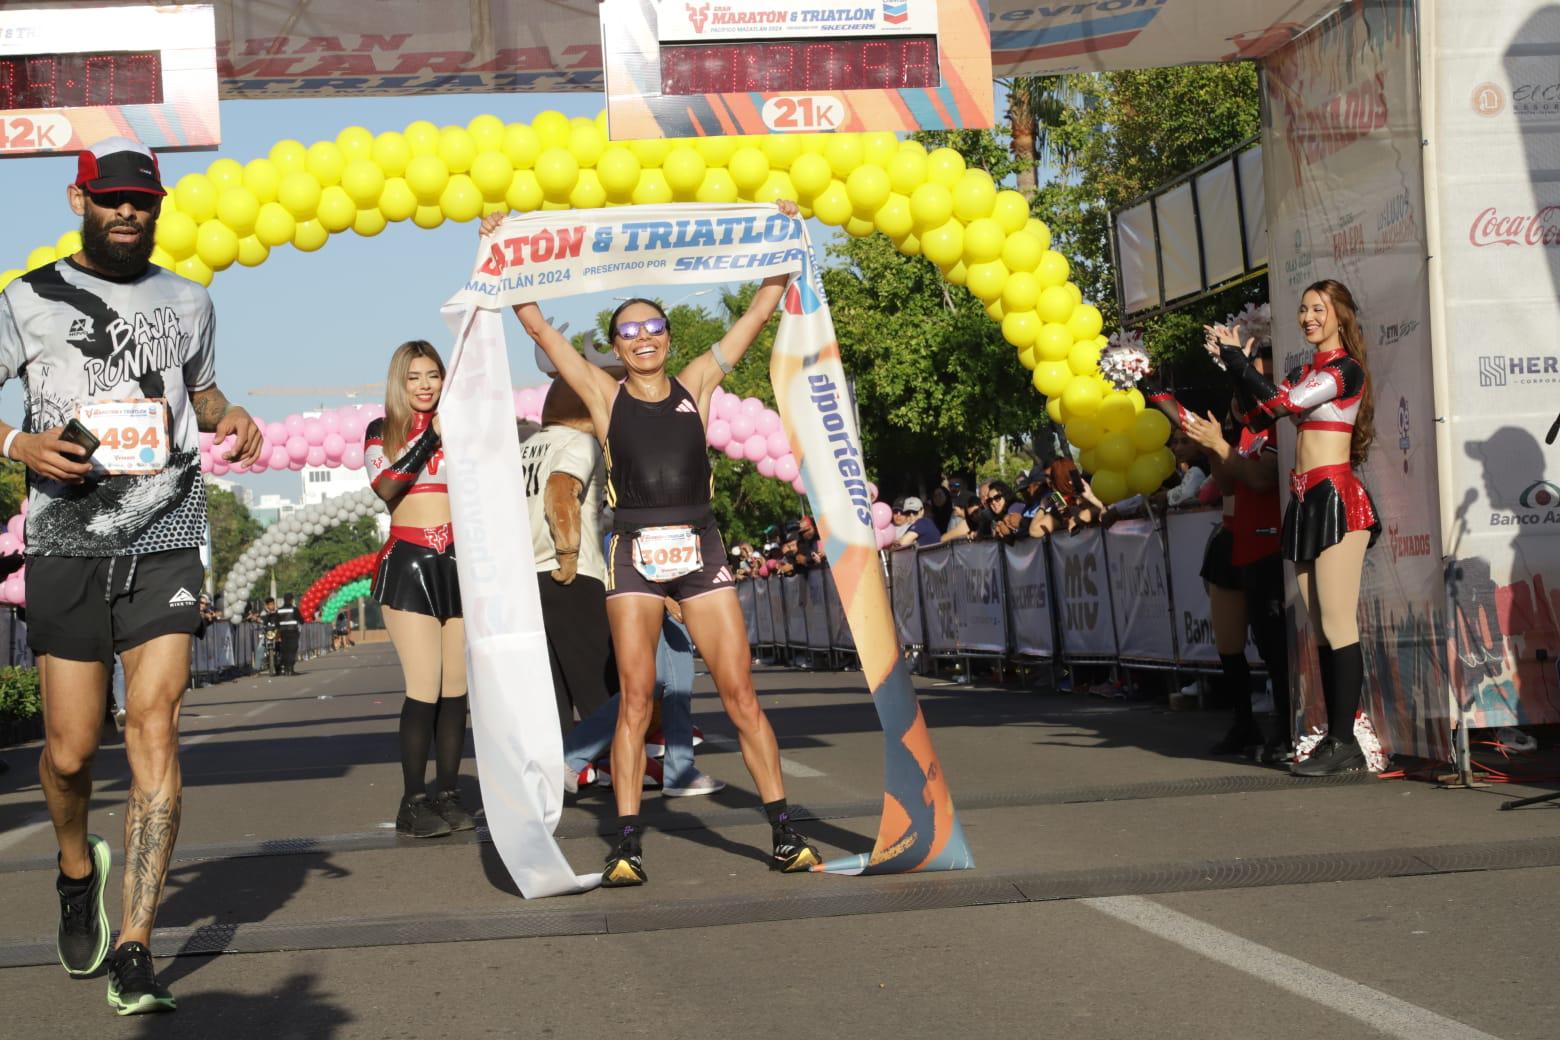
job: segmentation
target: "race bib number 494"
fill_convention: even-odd
[[[80,405],[79,418],[99,439],[100,443],[92,459],[111,475],[145,474],[159,471],[166,466],[168,451],[167,405],[161,399],[111,402],[87,402]]]

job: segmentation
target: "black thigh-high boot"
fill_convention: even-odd
[[[1212,754],[1219,755],[1240,754],[1248,748],[1262,743],[1262,735],[1255,722],[1251,700],[1249,663],[1242,654],[1220,654],[1221,670],[1220,682],[1226,693],[1232,708],[1232,724],[1225,736],[1210,749]]]

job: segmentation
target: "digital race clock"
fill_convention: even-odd
[[[214,16],[211,5],[143,6],[95,8],[0,8],[0,157],[77,151],[108,136],[128,136],[156,149],[207,147],[219,144]]]
[[[612,139],[782,132],[941,129],[992,126],[993,104],[989,29],[982,0],[878,0],[874,3],[823,3],[807,0],[603,0],[600,4],[609,132]]]

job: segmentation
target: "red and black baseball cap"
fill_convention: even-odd
[[[98,142],[78,154],[78,171],[75,184],[85,190],[91,192],[136,191],[165,197],[166,192],[161,183],[157,159],[149,148],[129,138],[115,136]]]

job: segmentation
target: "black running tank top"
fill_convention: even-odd
[[[713,491],[713,477],[706,446],[706,433],[694,396],[675,378],[670,378],[671,392],[664,400],[652,403],[635,399],[624,386],[619,388],[612,406],[606,442],[607,482],[607,503],[614,511],[614,528],[620,531],[635,531],[643,527],[674,524],[704,525],[711,520],[710,503]]]

